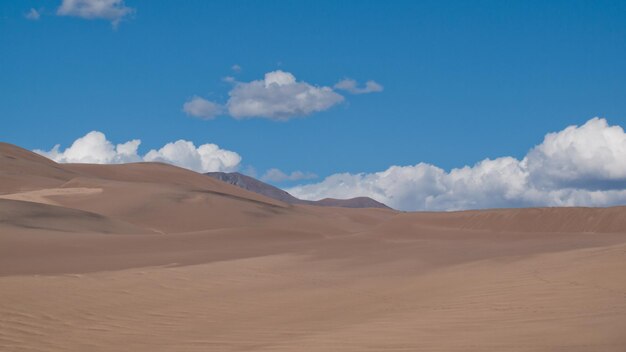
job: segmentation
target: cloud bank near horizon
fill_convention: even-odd
[[[610,126],[604,118],[594,118],[579,126],[570,126],[561,131],[547,134],[542,143],[531,149],[521,161],[511,156],[482,160],[474,165],[453,169],[448,172],[435,165],[424,163],[406,166],[391,166],[386,170],[374,173],[340,173],[329,176],[319,183],[296,186],[285,190],[302,199],[315,200],[328,197],[339,198],[350,198],[358,196],[368,196],[399,210],[455,210],[509,207],[554,206],[605,206],[626,204],[626,135],[621,126]]]
[[[113,164],[144,161],[149,162],[164,162],[198,172],[212,172],[216,171],[231,172],[238,169],[242,159],[240,155],[232,151],[221,149],[218,145],[209,143],[197,146],[192,142],[183,140],[168,143],[159,149],[153,149],[142,156],[137,153],[142,140],[136,139],[116,145],[107,139],[104,133],[97,131],[93,131],[77,139],[67,148],[62,151],[57,143],[50,151],[38,150],[33,151],[60,163],[80,163]]]
[[[265,182],[279,183],[289,181],[297,181],[302,180],[313,179],[319,177],[315,174],[310,172],[305,172],[297,170],[290,173],[286,173],[279,169],[275,168],[271,168],[265,172],[265,173],[260,179]]]
[[[224,112],[235,119],[262,118],[277,121],[286,121],[292,118],[307,116],[313,113],[325,111],[343,102],[345,98],[335,90],[344,90],[354,94],[363,94],[383,91],[382,86],[374,81],[367,81],[364,87],[359,88],[356,81],[349,79],[342,80],[333,87],[323,86],[318,86],[302,81],[298,81],[293,74],[280,70],[265,73],[264,79],[247,82],[238,82],[232,77],[227,77],[224,81],[235,84],[228,94],[229,98],[224,105],[195,96],[183,104],[183,111],[190,116],[206,119],[212,119]]]

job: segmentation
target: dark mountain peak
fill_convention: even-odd
[[[291,195],[286,191],[260,181],[252,177],[236,172],[229,173],[221,172],[208,172],[206,175],[239,187],[265,196],[291,204],[301,204],[301,200]]]
[[[324,199],[317,201],[318,205],[325,206],[346,207],[351,208],[390,208],[384,204],[373,199],[368,197],[354,197],[356,198],[346,199],[324,198]]]

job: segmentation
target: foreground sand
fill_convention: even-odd
[[[399,213],[387,210],[324,208],[286,205],[184,170],[160,164],[108,165],[58,165],[11,146],[0,145],[0,288],[0,351],[535,351],[626,351],[626,212],[625,208],[499,210],[452,213]]]

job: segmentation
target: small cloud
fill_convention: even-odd
[[[297,171],[287,174],[280,170],[276,168],[268,169],[265,174],[260,179],[267,182],[274,182],[278,183],[288,181],[294,181],[312,179],[319,177],[316,174],[308,172]]]
[[[191,116],[198,117],[204,119],[212,119],[219,115],[222,111],[222,107],[220,105],[197,96],[195,96],[190,100],[183,104],[183,111]]]
[[[285,121],[298,117],[302,117],[327,110],[343,102],[346,98],[336,90],[345,90],[352,94],[362,94],[383,91],[383,86],[374,81],[367,81],[364,86],[359,87],[357,81],[350,79],[345,79],[337,83],[334,87],[314,85],[303,81],[298,81],[292,73],[280,70],[267,72],[262,79],[242,83],[233,76],[222,77],[222,81],[232,84],[232,89],[228,92],[229,98],[225,103],[214,103],[201,98],[195,97],[185,104],[184,111],[190,115],[210,119],[221,113],[225,113],[234,119],[263,118],[275,121]],[[233,72],[242,69],[237,65],[232,65]]]
[[[26,19],[32,20],[35,21],[39,20],[41,15],[40,11],[37,10],[33,8],[32,8],[24,15]]]
[[[257,172],[256,168],[250,165],[249,164],[242,172],[243,174],[250,177],[255,178],[257,177]]]
[[[335,89],[342,90],[346,91],[352,94],[364,94],[383,91],[383,86],[376,82],[372,80],[367,81],[364,87],[358,87],[358,82],[352,79],[344,79],[335,84],[334,87]]]
[[[266,73],[264,79],[247,82],[239,82],[229,93],[230,97],[227,106],[230,116],[239,119],[256,117],[267,118],[272,120],[285,121],[297,116],[305,116],[315,112],[323,111],[328,109],[344,100],[343,96],[334,92],[332,88],[314,86],[308,83],[296,80],[295,76],[288,72],[279,70]]]
[[[110,21],[115,29],[124,18],[133,14],[136,10],[125,5],[124,0],[64,0],[57,11],[57,15],[62,16],[69,16],[92,20],[93,19],[102,19]]]
[[[232,65],[234,66],[231,66],[232,71],[235,71],[233,72],[238,73],[242,71],[242,67],[240,65],[236,64]]]

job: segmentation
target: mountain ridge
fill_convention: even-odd
[[[356,208],[376,208],[391,209],[390,207],[369,197],[358,197],[347,199],[326,198],[315,201],[300,199],[281,189],[261,181],[255,178],[236,172],[226,173],[228,172],[210,172],[205,175],[239,187],[289,204],[294,204],[320,206],[333,207]]]

